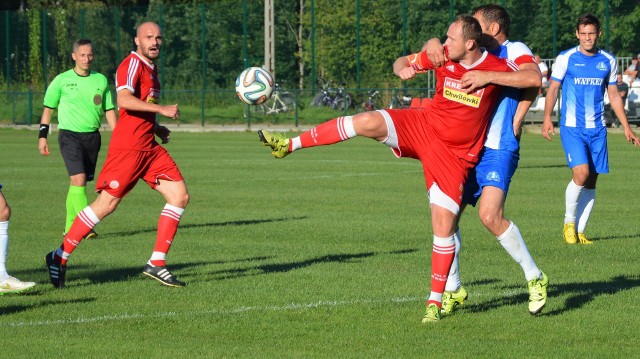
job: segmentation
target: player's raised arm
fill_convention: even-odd
[[[439,67],[444,65],[444,64],[448,59],[445,52],[444,47],[440,40],[437,38],[432,38],[425,43],[422,48],[422,51],[425,52],[429,60],[433,63],[435,67]]]
[[[393,67],[394,74],[401,78],[403,80],[408,80],[414,78],[417,72],[412,66],[408,55],[400,57],[394,62]]]
[[[414,78],[416,74],[426,72],[434,68],[433,65],[426,56],[427,53],[421,52],[405,56],[400,57],[393,63],[393,69],[394,73],[403,80],[408,80]]]
[[[466,72],[462,78],[462,87],[467,93],[471,93],[484,86],[491,83],[496,85],[520,88],[539,88],[541,85],[541,74],[538,66],[534,63],[526,63],[519,65],[519,70],[514,72],[473,71]]]

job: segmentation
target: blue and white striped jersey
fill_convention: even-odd
[[[485,146],[492,149],[503,149],[515,151],[519,149],[519,144],[514,134],[513,124],[513,120],[521,95],[521,90],[516,88],[507,87],[503,87],[496,106],[487,135]],[[489,52],[501,58],[507,58],[515,62],[519,65],[523,63],[535,63],[533,59],[533,55],[530,49],[522,42],[512,42],[507,40],[500,46]]]
[[[557,57],[552,72],[551,79],[560,82],[562,86],[562,97],[559,122],[561,126],[584,128],[606,127],[604,112],[604,96],[607,86],[616,84],[617,62],[614,56],[603,50],[599,50],[596,54],[589,56],[579,51],[579,46],[560,52]]]

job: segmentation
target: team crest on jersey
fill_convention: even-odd
[[[596,66],[597,69],[603,71],[607,71],[608,69],[604,61],[600,61],[602,62],[599,62]]]
[[[450,72],[454,72],[455,67],[452,63],[451,65],[448,65],[447,68]]]
[[[492,171],[487,174],[486,179],[487,181],[500,182],[500,176],[496,171]]]
[[[93,99],[94,104],[96,105],[100,105],[102,102],[102,98],[100,94],[96,94]]]
[[[444,83],[444,87],[443,96],[449,100],[463,104],[471,107],[478,108],[480,104],[485,88],[480,89],[473,93],[468,94],[461,90],[462,85],[460,80],[450,78],[446,76]]]
[[[112,180],[111,182],[110,180],[109,186],[111,189],[115,189],[119,188],[120,185],[118,181],[116,180]]]

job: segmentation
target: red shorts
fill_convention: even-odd
[[[122,198],[131,191],[139,179],[143,179],[153,190],[159,184],[158,180],[161,179],[172,181],[182,181],[183,178],[177,165],[166,150],[161,146],[156,146],[153,150],[147,151],[111,149],[109,150],[103,167],[96,182],[96,192],[105,191],[115,198]]]
[[[426,184],[428,190],[435,184],[452,200],[459,206],[462,201],[463,188],[470,171],[476,164],[462,159],[457,152],[441,140],[432,127],[428,125],[426,110],[386,110],[393,122],[397,136],[399,149],[392,149],[397,157],[405,157],[417,159],[422,163]]]

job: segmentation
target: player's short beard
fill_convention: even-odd
[[[142,54],[147,58],[150,60],[154,60],[158,58],[160,53],[160,49],[159,47],[155,47],[157,48],[157,55],[153,57],[150,54],[150,48],[144,49],[143,48]]]

